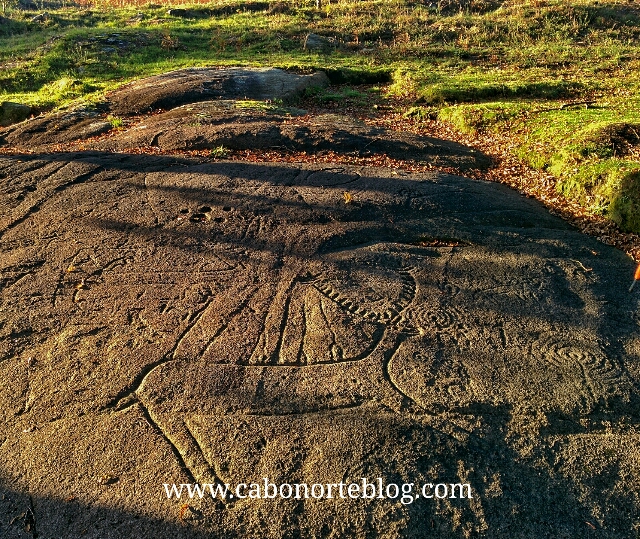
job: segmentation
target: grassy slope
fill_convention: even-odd
[[[30,22],[36,11],[9,10],[0,26],[0,99],[26,102],[46,109],[76,100],[97,101],[105,91],[125,81],[187,65],[231,64],[351,70],[352,82],[375,81],[383,72],[392,75],[389,92],[413,98],[419,106],[411,112],[451,122],[464,131],[500,129],[519,141],[518,155],[535,167],[548,168],[558,179],[558,189],[581,200],[591,211],[609,216],[625,229],[640,232],[640,159],[636,148],[640,142],[639,82],[640,52],[640,8],[628,2],[583,0],[573,2],[558,0],[519,2],[480,0],[417,2],[410,0],[333,0],[316,11],[314,2],[216,2],[199,7],[212,10],[213,15],[187,19],[167,15],[167,7],[135,6],[112,8],[106,3],[89,8],[49,9],[48,21]],[[310,31],[334,38],[342,47],[327,54],[309,53],[301,48],[304,37]],[[574,101],[594,101],[584,106],[563,106]]]

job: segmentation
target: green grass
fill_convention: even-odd
[[[557,188],[567,196],[577,199],[591,211],[609,216],[625,230],[640,232],[640,163],[632,157],[640,141],[640,98],[636,95],[623,98],[611,97],[600,106],[593,108],[576,108],[543,112],[526,121],[526,133],[519,150],[520,155],[533,165],[547,169],[558,178]]]
[[[118,117],[115,117],[111,115],[107,117],[107,121],[109,121],[111,125],[114,129],[118,129],[123,127],[124,123],[122,119]]]
[[[626,1],[564,0],[503,1],[481,0],[418,2],[411,0],[332,0],[317,11],[313,0],[256,3],[239,1],[177,6],[195,11],[191,19],[167,15],[168,6],[146,5],[113,7],[105,0],[94,7],[47,9],[51,16],[43,22],[31,22],[36,12],[9,8],[0,24],[0,99],[27,103],[42,110],[101,100],[105,92],[129,80],[187,66],[222,65],[273,66],[299,70],[325,69],[334,83],[347,85],[391,83],[384,88],[388,96],[404,96],[416,106],[411,113],[450,122],[465,131],[501,130],[518,140],[517,154],[533,166],[548,169],[558,178],[558,190],[581,201],[591,211],[609,216],[625,229],[640,232],[639,164],[632,149],[640,143],[632,134],[640,122],[638,111],[640,82],[640,7]],[[365,92],[344,87],[319,93],[316,97],[319,104],[352,103],[362,107],[367,101]],[[304,36],[310,31],[333,39],[337,48],[323,53],[303,51]],[[593,107],[562,107],[565,102],[595,100]]]

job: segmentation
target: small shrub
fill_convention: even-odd
[[[117,129],[119,129],[123,127],[123,121],[121,118],[112,116],[111,115],[107,117],[107,121],[111,124],[112,128]]]
[[[228,149],[222,145],[219,146],[211,149],[210,150],[209,155],[213,158],[218,159],[225,158],[228,154]]]

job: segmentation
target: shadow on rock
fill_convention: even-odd
[[[483,410],[483,421],[472,434],[454,425],[470,419],[459,416],[448,427],[427,416],[402,417],[383,410],[336,411],[309,416],[223,416],[193,419],[192,424],[206,451],[217,450],[216,464],[233,492],[239,483],[248,484],[238,490],[248,497],[223,507],[205,488],[205,495],[189,498],[187,483],[192,483],[178,470],[160,477],[142,461],[134,468],[125,460],[115,464],[107,454],[75,469],[66,453],[55,447],[46,461],[30,469],[28,478],[14,479],[11,473],[3,472],[0,530],[7,539],[37,537],[153,538],[186,537],[353,537],[359,535],[380,537],[480,537],[488,534],[495,538],[628,537],[633,528],[635,504],[632,492],[624,489],[619,467],[613,463],[589,474],[590,478],[581,484],[567,467],[567,458],[576,458],[579,465],[595,464],[593,449],[577,455],[573,451],[586,449],[582,443],[571,449],[552,437],[543,440],[535,453],[526,454],[527,436],[514,431],[514,410],[498,407]],[[150,427],[138,422],[136,410],[119,414],[124,427],[136,426],[125,435],[144,434]],[[617,510],[601,514],[602,507],[593,497],[611,496]],[[164,442],[145,436],[144,446],[159,453]],[[79,443],[78,450],[99,440],[99,434],[93,433]],[[552,451],[560,462],[551,470],[544,451]],[[182,494],[168,499],[166,491],[175,483]],[[81,418],[78,427],[80,432],[96,419]],[[60,486],[58,464],[69,478]],[[108,482],[102,470],[106,460],[111,467]],[[292,485],[293,495],[288,497],[289,488],[279,489],[282,484]],[[23,490],[5,485],[25,484]]]

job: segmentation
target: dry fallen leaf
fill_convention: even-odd
[[[119,480],[117,479],[119,478],[106,474],[97,479],[97,483],[101,485],[110,485],[115,483]]]

